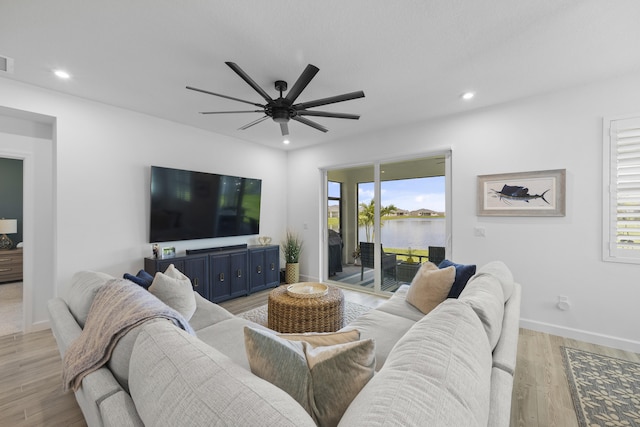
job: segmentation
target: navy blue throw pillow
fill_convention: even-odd
[[[445,259],[438,266],[439,269],[445,268],[450,266],[454,266],[456,271],[455,276],[454,282],[449,293],[448,298],[458,298],[461,292],[462,292],[468,281],[476,272],[476,265],[469,265],[457,264]]]
[[[126,273],[123,276],[123,278],[129,280],[146,289],[148,289],[151,285],[153,280],[153,276],[152,276],[144,270],[140,270],[136,276]]]

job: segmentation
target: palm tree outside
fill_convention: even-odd
[[[364,203],[360,203],[360,207],[358,215],[358,222],[359,226],[363,226],[365,228],[366,242],[373,242],[374,237],[374,220],[375,204],[373,198],[368,204]],[[387,206],[383,206],[380,211],[380,226],[384,226],[384,217],[395,213],[398,209],[392,204]]]

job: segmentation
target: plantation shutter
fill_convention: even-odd
[[[625,262],[640,263],[640,116],[631,118],[617,119],[610,120],[609,143],[609,169],[608,238],[608,249],[609,254],[605,253],[605,259]]]

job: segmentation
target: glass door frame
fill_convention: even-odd
[[[319,280],[345,286],[337,281],[329,280],[327,276],[328,266],[328,214],[327,210],[328,190],[328,172],[334,170],[371,166],[374,168],[374,247],[380,247],[381,243],[380,217],[381,197],[381,165],[388,163],[417,160],[422,158],[443,157],[445,172],[445,187],[446,237],[445,252],[447,257],[451,258],[452,246],[452,179],[451,175],[452,163],[451,159],[452,155],[451,150],[442,150],[401,157],[380,159],[365,163],[357,163],[320,168],[321,186],[321,211],[320,220],[322,225],[320,229],[321,233],[320,246],[320,269]],[[381,276],[380,272],[381,258],[381,251],[374,251],[374,284],[373,293],[389,295],[390,292],[381,291]],[[343,197],[341,201],[343,210],[345,201]],[[361,287],[360,291],[369,292]],[[341,193],[345,192],[343,187]]]

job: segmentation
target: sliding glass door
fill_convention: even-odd
[[[327,216],[327,228],[329,248],[327,272],[329,281],[377,292],[394,292],[403,283],[410,283],[421,263],[428,260],[439,262],[446,251],[450,227],[447,214],[449,183],[447,176],[451,154],[447,153],[416,159],[392,161],[326,171],[328,203]],[[340,182],[341,193],[339,205],[340,230],[338,239],[329,231],[336,222],[331,217],[336,209],[336,201],[331,199],[332,188]]]

